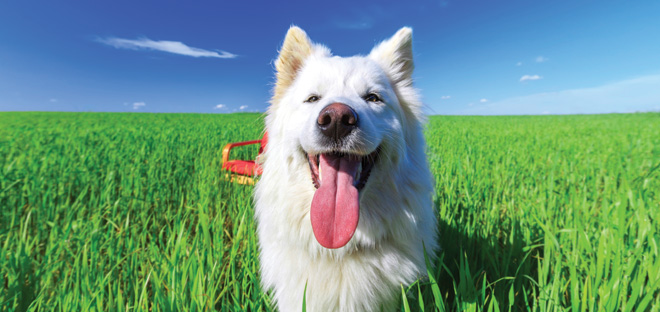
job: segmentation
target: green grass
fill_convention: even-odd
[[[39,113],[0,113],[0,311],[49,310],[72,311],[173,311],[190,310],[253,311],[274,309],[268,295],[259,286],[257,246],[253,216],[252,188],[226,182],[220,169],[222,147],[225,143],[258,138],[264,124],[257,114],[213,115],[171,114]],[[403,286],[402,311],[656,311],[660,310],[660,113],[626,115],[485,117],[431,117],[427,129],[428,153],[436,184],[435,206],[442,246],[427,280]],[[236,151],[236,157],[254,157],[257,147]]]

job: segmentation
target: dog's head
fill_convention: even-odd
[[[341,57],[333,56],[326,47],[312,43],[303,30],[294,26],[289,29],[276,63],[277,77],[272,103],[266,121],[270,138],[282,138],[275,144],[286,145],[287,151],[296,151],[297,155],[292,155],[293,163],[300,165],[302,159],[309,168],[309,185],[316,188],[309,212],[313,230],[317,241],[326,248],[338,248],[346,245],[353,235],[358,225],[361,196],[370,189],[370,183],[377,183],[375,176],[380,167],[397,168],[396,164],[406,157],[408,140],[417,140],[416,134],[421,119],[420,104],[412,85],[412,29],[403,27],[391,38],[376,46],[367,56]],[[378,172],[382,176],[388,172]]]

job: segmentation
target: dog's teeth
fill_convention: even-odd
[[[318,170],[318,175],[319,183],[322,182],[322,166],[319,165]]]

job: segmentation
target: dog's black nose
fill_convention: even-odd
[[[357,127],[358,121],[358,115],[352,108],[345,104],[339,103],[334,103],[325,107],[320,113],[317,120],[317,125],[325,136],[337,140],[341,139],[347,136],[351,131]]]

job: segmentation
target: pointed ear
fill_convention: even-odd
[[[374,47],[369,56],[371,58],[377,61],[389,75],[391,80],[395,84],[403,83],[408,84],[412,84],[412,74],[414,67],[412,49],[412,29],[408,27],[402,27],[394,36]]]
[[[277,79],[275,87],[273,99],[276,100],[282,97],[288,87],[292,84],[296,77],[306,58],[311,55],[313,47],[312,43],[305,32],[300,28],[296,26],[292,26],[287,33],[278,58],[275,65],[277,71],[276,78]]]

